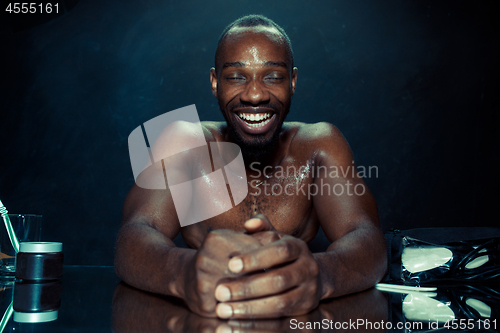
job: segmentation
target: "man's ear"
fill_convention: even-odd
[[[294,94],[296,85],[297,77],[298,68],[296,67],[294,67],[292,71],[291,85],[292,95]]]
[[[210,71],[210,83],[211,81],[212,92],[215,97],[219,97],[217,95],[217,75],[215,70],[216,69],[212,67]]]

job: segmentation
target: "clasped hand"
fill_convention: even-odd
[[[319,279],[319,267],[304,241],[278,232],[264,215],[260,214],[245,222],[245,233],[226,230],[216,230],[209,233],[190,265],[185,286],[185,300],[189,308],[197,314],[208,317],[231,318],[274,318],[306,314],[318,305],[321,293]]]

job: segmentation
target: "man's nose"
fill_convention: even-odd
[[[262,83],[257,80],[253,80],[247,84],[245,89],[241,95],[241,101],[252,104],[252,105],[256,105],[269,102],[270,97],[270,93],[266,88],[263,83]]]

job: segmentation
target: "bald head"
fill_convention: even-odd
[[[274,44],[277,48],[283,48],[286,52],[288,61],[287,62],[287,67],[291,70],[293,67],[293,52],[291,42],[286,33],[282,28],[273,21],[261,15],[248,15],[237,20],[228,25],[222,33],[219,39],[215,57],[215,70],[219,73],[224,61],[223,62],[222,56],[225,49],[243,38],[248,38],[257,37],[258,34],[264,37]]]

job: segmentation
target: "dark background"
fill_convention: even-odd
[[[116,234],[120,226],[123,201],[134,181],[129,159],[127,140],[131,131],[153,117],[190,104],[196,104],[201,120],[222,120],[215,98],[210,94],[209,75],[218,36],[225,26],[237,17],[252,13],[264,14],[284,27],[292,40],[299,72],[297,87],[289,120],[309,122],[327,121],[337,125],[351,145],[358,165],[378,167],[378,178],[365,179],[377,199],[383,231],[395,228],[474,226],[498,226],[497,205],[500,199],[498,167],[500,152],[498,87],[499,69],[499,12],[494,5],[498,1],[395,1],[391,0],[307,1],[136,1],[68,0],[61,4],[60,15],[7,14],[1,7],[0,132],[0,198],[11,213],[38,213],[44,216],[43,240],[64,242],[65,264],[84,264],[111,265]]]

